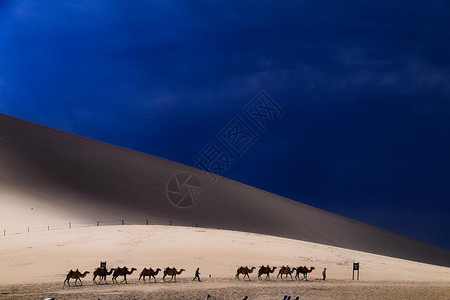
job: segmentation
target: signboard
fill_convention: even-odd
[[[357,263],[353,263],[353,273],[352,280],[354,280],[355,274],[355,270],[357,273],[357,280],[359,280],[359,262]]]

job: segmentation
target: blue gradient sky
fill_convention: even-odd
[[[260,90],[265,90],[285,111],[285,115],[271,123],[267,130],[223,176],[367,223],[450,248],[450,29],[450,4],[445,1],[256,1],[14,1],[2,0],[0,4],[0,112],[80,135],[130,148],[193,166],[192,157],[222,130]]]

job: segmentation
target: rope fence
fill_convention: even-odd
[[[161,222],[152,222],[148,219],[143,220],[141,219],[122,219],[120,220],[107,220],[85,223],[77,223],[69,222],[65,224],[55,225],[51,225],[36,227],[28,227],[23,231],[3,230],[1,236],[8,236],[22,234],[27,234],[31,233],[49,231],[69,229],[76,228],[97,227],[102,226],[114,226],[119,225],[123,226],[128,225],[173,225],[173,223],[170,219],[167,223]],[[190,225],[193,226],[198,227],[197,223]],[[179,225],[186,226],[186,224],[181,224]]]

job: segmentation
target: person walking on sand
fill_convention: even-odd
[[[323,277],[323,280],[327,279],[326,278],[326,269],[325,267],[322,273]]]
[[[195,281],[195,279],[198,279],[199,282],[201,282],[201,280],[199,276],[200,275],[199,270],[199,269],[198,267],[195,274],[195,278],[194,276],[193,281]]]

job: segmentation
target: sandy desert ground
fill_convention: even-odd
[[[246,294],[252,299],[282,299],[283,295],[300,296],[300,299],[335,298],[342,299],[380,298],[403,299],[407,298],[448,299],[450,295],[450,268],[421,263],[308,242],[265,235],[223,230],[187,227],[150,225],[146,226],[125,225],[78,228],[28,233],[0,237],[0,297],[39,299],[54,297],[58,299],[203,299],[208,292],[215,299],[242,299]],[[110,267],[124,266],[137,268],[138,272],[128,276],[128,284],[112,284],[109,276],[107,285],[93,285],[91,273],[83,279],[84,286],[62,286],[68,270],[78,268],[92,272],[104,259]],[[283,265],[316,267],[306,281],[286,281],[276,280],[277,270],[272,275],[272,281],[257,281],[256,270],[251,276],[252,282],[234,280],[237,267],[244,265],[259,267],[263,264],[279,267]],[[138,280],[140,271],[145,267],[162,268],[172,266],[185,269],[176,282],[163,282],[161,274],[157,276],[157,283],[144,283]],[[352,262],[361,262],[360,282],[352,280]],[[196,267],[200,267],[202,283],[192,281]],[[321,271],[327,267],[327,281],[321,281]]]

